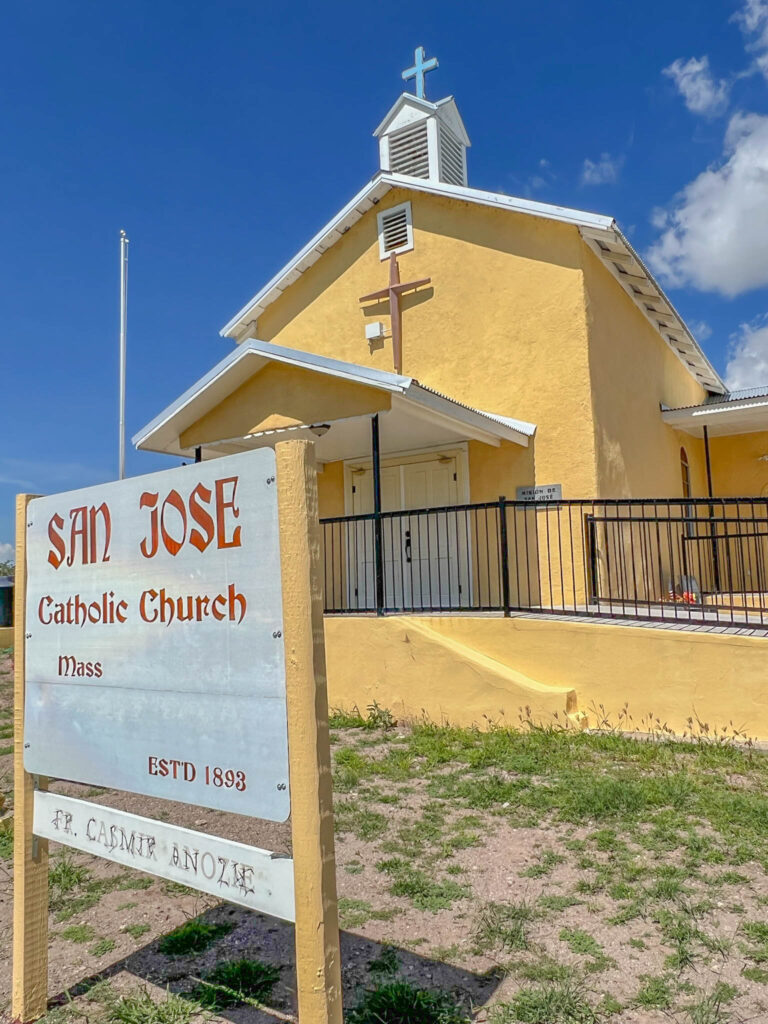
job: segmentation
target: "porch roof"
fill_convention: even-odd
[[[182,456],[192,454],[194,446],[182,445],[181,437],[185,431],[222,402],[239,387],[269,364],[283,364],[386,393],[390,396],[390,408],[383,413],[383,450],[394,451],[471,439],[497,446],[503,440],[526,447],[536,428],[534,424],[472,408],[420,383],[413,378],[251,339],[243,343],[133,436],[132,442],[138,449]],[[306,437],[316,442],[318,460],[323,461],[357,457],[367,450],[369,434],[361,425],[371,417],[362,415],[336,419],[331,414],[320,422],[298,423],[231,437],[214,439],[203,444],[203,455],[210,457],[274,444],[287,438]]]
[[[724,396],[712,397],[702,404],[677,408],[662,407],[663,422],[700,438],[706,425],[709,437],[768,431],[768,387],[758,387],[731,392]]]

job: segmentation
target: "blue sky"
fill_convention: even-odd
[[[649,260],[718,368],[737,385],[768,380],[768,0],[697,4],[650,0],[641,6],[598,0],[589,4],[541,0],[536,4],[432,2],[264,5],[238,0],[136,0],[106,4],[78,0],[6,0],[0,34],[0,260],[0,560],[13,540],[13,504],[16,491],[53,492],[115,478],[117,467],[118,231],[124,226],[131,239],[127,433],[133,433],[229,350],[218,329],[376,170],[376,147],[370,133],[401,90],[400,74],[420,44],[441,63],[428,78],[428,98],[454,93],[474,144],[469,155],[469,184],[614,215]],[[168,459],[128,451],[128,473],[147,472],[168,464]]]

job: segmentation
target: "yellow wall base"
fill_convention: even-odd
[[[401,617],[356,617],[325,617],[326,655],[330,706],[349,709],[356,704],[362,711],[374,701],[402,717],[421,717],[424,713],[430,720],[465,726],[503,720],[518,724],[519,709],[529,707],[536,720],[551,721],[556,712],[561,717],[576,710],[577,697],[570,686],[542,685],[513,667],[504,664],[475,647],[436,632],[431,628],[432,620]]]
[[[635,722],[628,727],[647,732],[649,713],[679,733],[688,729],[690,716],[719,729],[731,723],[752,737],[768,741],[767,641],[763,638],[701,633],[555,619],[438,616],[418,618],[327,617],[325,621],[330,706],[364,708],[374,700],[401,716],[426,716],[435,721],[447,719],[456,725],[485,724],[488,719],[518,725],[519,708],[529,706],[534,720],[548,722],[556,711],[592,727],[600,725],[600,704],[615,723],[626,702]]]

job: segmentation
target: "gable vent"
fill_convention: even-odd
[[[461,144],[447,126],[441,124],[439,132],[439,148],[441,172],[440,180],[459,186],[466,184],[464,170],[464,164]]]
[[[380,256],[383,260],[392,253],[399,253],[407,251],[413,248],[413,239],[411,209],[411,203],[405,203],[384,211],[377,216],[378,224]]]
[[[427,128],[426,119],[395,132],[389,137],[389,151],[390,167],[393,172],[426,179],[429,178],[429,162]]]

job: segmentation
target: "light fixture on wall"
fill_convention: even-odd
[[[330,429],[330,424],[325,423],[321,424],[314,424],[309,427],[310,431],[318,437],[324,436]]]

